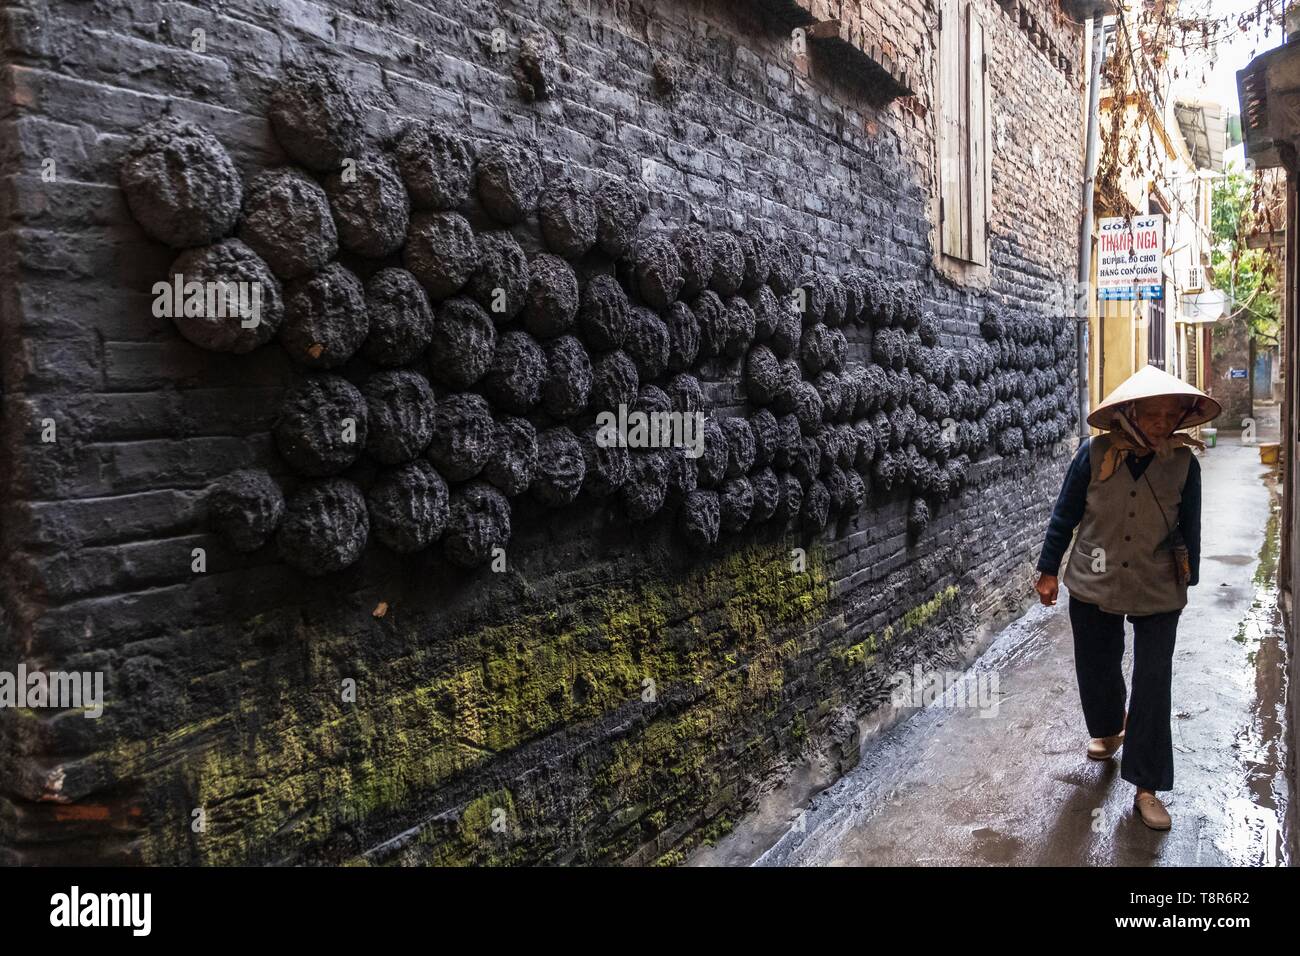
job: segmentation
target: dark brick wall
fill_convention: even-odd
[[[1220,320],[1211,327],[1211,347],[1210,380],[1206,391],[1221,403],[1224,412],[1219,420],[1219,427],[1229,431],[1240,430],[1242,420],[1253,415],[1252,387],[1254,372],[1249,327],[1244,317],[1231,320]],[[1229,373],[1232,368],[1246,369],[1247,377],[1239,379],[1230,378]]]
[[[17,861],[269,862],[668,861],[727,828],[763,784],[799,753],[827,748],[843,767],[856,761],[857,721],[887,696],[887,674],[918,661],[942,660],[981,623],[1023,607],[1040,534],[1069,449],[982,458],[960,498],[946,503],[918,540],[906,536],[907,496],[886,497],[814,538],[759,532],[708,555],[687,554],[663,525],[630,526],[582,502],[558,513],[517,512],[507,574],[457,572],[433,555],[402,559],[372,546],[358,566],[319,581],[227,550],[206,528],[202,495],[212,480],[240,466],[280,467],[268,434],[279,392],[297,373],[277,345],[241,357],[199,351],[151,313],[149,292],[172,258],[134,225],[117,186],[116,164],[131,133],[168,112],[203,124],[224,143],[244,175],[285,160],[265,120],[268,94],[287,63],[313,59],[347,73],[366,94],[371,135],[387,137],[408,117],[444,117],[474,135],[537,140],[550,168],[626,175],[649,189],[652,229],[697,221],[796,238],[811,269],[871,268],[893,279],[921,279],[948,346],[976,341],[984,304],[1059,315],[1076,253],[1081,113],[1079,88],[1005,9],[988,1],[994,184],[992,261],[985,277],[960,286],[934,268],[934,12],[923,2],[865,4],[861,14],[918,79],[917,96],[886,105],[815,58],[803,68],[792,56],[786,26],[749,5],[693,0],[559,2],[230,0],[215,11],[202,4],[65,0],[5,7],[0,91],[3,444],[1,664],[105,671],[109,702],[103,719],[0,711],[0,845]],[[519,37],[541,30],[558,38],[563,74],[554,97],[533,104],[521,100],[511,71]],[[1068,62],[1079,63],[1078,28],[1038,13]],[[731,370],[720,368],[709,397],[717,415],[741,403]],[[674,95],[656,93],[653,64],[665,56],[684,66]],[[512,51],[493,55],[488,33],[504,28]],[[190,573],[191,548],[207,549],[207,573]],[[790,570],[794,547],[808,549],[808,572]],[[58,441],[40,442],[41,419],[57,422]],[[356,681],[356,703],[339,699],[346,679]],[[205,30],[206,52],[192,52],[193,29]]]

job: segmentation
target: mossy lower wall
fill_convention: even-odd
[[[1030,490],[1061,463],[1050,456],[1036,462],[987,463],[955,510],[942,512],[918,540],[906,537],[906,500],[885,503],[816,539],[762,534],[710,555],[689,555],[667,530],[614,525],[579,511],[523,530],[519,560],[502,575],[487,571],[453,580],[429,580],[418,567],[360,569],[346,594],[307,589],[300,603],[251,617],[237,628],[210,624],[170,631],[164,626],[117,653],[96,652],[76,660],[109,664],[110,706],[98,722],[67,714],[57,730],[31,716],[29,748],[80,738],[90,756],[25,766],[21,859],[34,862],[73,859],[195,864],[276,863],[414,864],[679,862],[694,845],[722,834],[752,805],[760,784],[816,749],[844,770],[857,761],[857,721],[886,697],[889,674],[919,661],[950,661],[954,645],[969,637],[982,605],[1021,598],[1007,591],[1027,583],[1027,549],[1004,552],[997,536],[977,533],[982,501],[994,499],[1040,513],[1049,499]],[[547,551],[557,526],[586,531],[593,544]]]

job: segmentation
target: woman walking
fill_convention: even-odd
[[[1198,583],[1200,547],[1200,467],[1190,448],[1205,446],[1177,430],[1210,421],[1222,411],[1218,403],[1199,390],[1150,365],[1120,384],[1087,419],[1104,434],[1083,440],[1069,468],[1053,512],[1039,560],[1036,589],[1044,605],[1056,604],[1060,562],[1068,549],[1070,556],[1063,580],[1068,591],[1077,681],[1090,742],[1087,757],[1108,760],[1122,747],[1121,777],[1136,787],[1134,808],[1148,828],[1167,831],[1172,820],[1156,793],[1173,787],[1171,716],[1172,661],[1178,618],[1187,601],[1187,587]],[[1134,627],[1134,662],[1128,706],[1122,664],[1125,615]]]

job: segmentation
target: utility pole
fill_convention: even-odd
[[[1099,4],[1092,14],[1093,27],[1090,47],[1091,56],[1084,172],[1078,270],[1076,290],[1076,347],[1079,419],[1079,434],[1081,438],[1088,435],[1087,417],[1089,410],[1088,314],[1093,292],[1091,285],[1093,210],[1099,133],[1099,100],[1101,73],[1106,53],[1107,32],[1104,24],[1103,5]]]

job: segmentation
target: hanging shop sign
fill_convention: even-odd
[[[1161,299],[1163,295],[1163,215],[1153,215],[1133,218],[1118,217],[1102,218],[1098,220],[1097,261],[1099,298],[1105,300]]]

